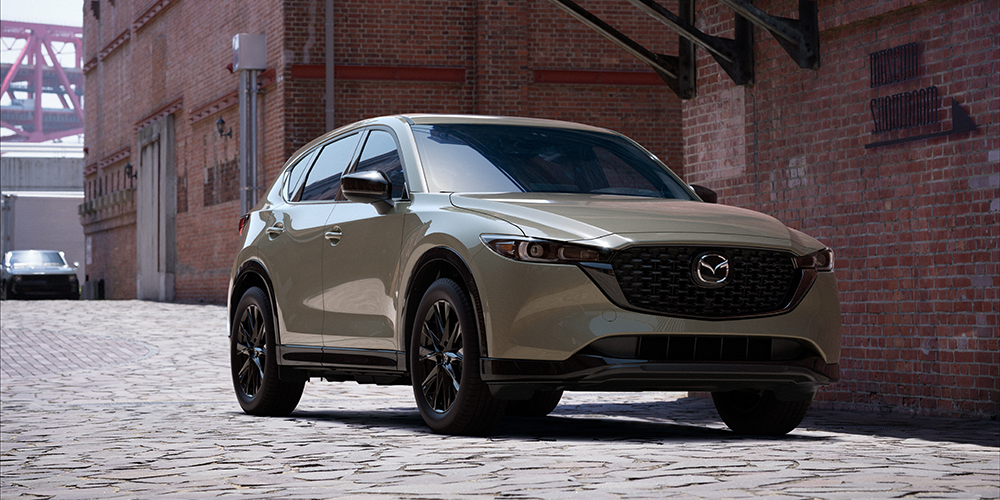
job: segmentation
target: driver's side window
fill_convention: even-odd
[[[402,198],[404,193],[405,179],[398,149],[394,138],[388,131],[375,129],[371,131],[366,141],[354,172],[377,171],[384,172],[392,184],[392,198],[397,199]]]

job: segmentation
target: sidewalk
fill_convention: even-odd
[[[1000,498],[1000,424],[994,421],[941,419],[813,410],[792,434],[782,439],[741,438],[730,433],[719,420],[709,400],[686,398],[684,393],[568,393],[550,417],[535,419],[504,418],[491,438],[448,437],[429,433],[415,409],[410,388],[321,382],[309,383],[297,411],[287,418],[260,418],[243,415],[232,393],[224,307],[129,301],[0,302],[0,493],[4,500],[16,498],[416,498],[587,498],[826,498]]]

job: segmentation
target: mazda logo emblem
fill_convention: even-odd
[[[720,254],[712,252],[706,252],[695,258],[692,270],[692,279],[696,285],[706,288],[718,288],[723,286],[728,282],[730,275],[730,270],[728,258]]]

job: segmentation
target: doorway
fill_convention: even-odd
[[[172,114],[144,127],[137,133],[140,152],[137,182],[137,209],[136,224],[137,252],[136,297],[141,300],[170,301],[174,300],[174,287],[176,252],[175,241],[176,197],[176,180],[174,164],[174,118]]]

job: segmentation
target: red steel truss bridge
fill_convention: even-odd
[[[82,28],[8,21],[1,21],[0,26],[0,41],[4,52],[17,52],[17,60],[0,64],[0,76],[2,83],[0,90],[0,126],[6,130],[1,140],[5,142],[42,142],[83,133],[84,118],[82,104],[84,82],[82,67]],[[71,66],[62,66],[71,58],[73,62]]]

